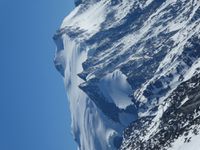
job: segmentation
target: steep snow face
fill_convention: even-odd
[[[98,109],[90,99],[78,86],[84,81],[76,75],[82,71],[82,64],[87,58],[85,47],[81,45],[75,41],[69,38],[66,34],[63,34],[58,37],[54,39],[57,40],[63,39],[63,49],[58,50],[55,59],[55,65],[64,76],[65,85],[67,90],[68,99],[70,100],[70,106],[72,122],[72,127],[74,138],[78,142],[79,149],[83,150],[88,149],[90,150],[115,149],[117,145],[114,145],[114,141],[116,137],[120,137],[122,133],[123,129],[122,125],[118,123],[114,123],[101,113],[101,110]],[[114,90],[113,95],[117,94]],[[125,81],[121,80],[123,85]],[[64,74],[63,72],[64,69]]]
[[[72,118],[72,126],[74,137],[78,144],[79,150],[112,150],[120,148],[125,149],[143,150],[154,147],[152,140],[157,142],[159,149],[164,149],[170,147],[168,143],[174,143],[174,149],[181,148],[183,135],[186,129],[182,127],[188,123],[179,125],[175,122],[185,121],[182,117],[178,118],[174,117],[173,113],[185,116],[186,118],[196,114],[196,110],[199,104],[195,97],[199,88],[196,84],[193,89],[196,93],[186,93],[182,95],[176,91],[182,90],[182,85],[186,89],[193,85],[187,82],[192,82],[199,73],[200,69],[200,4],[200,0],[90,0],[77,0],[75,9],[64,19],[60,29],[55,34],[54,39],[57,46],[57,51],[55,59],[55,65],[57,69],[63,76],[69,101]],[[175,111],[189,102],[196,104],[197,107],[190,107],[194,112],[184,112]],[[160,143],[157,139],[168,134],[172,135],[168,140],[164,140]],[[172,125],[166,127],[162,124],[173,120]],[[174,97],[182,96],[178,101]],[[194,122],[191,126],[198,126]],[[174,135],[173,132],[181,132]],[[176,128],[176,130],[171,130],[171,128]],[[176,143],[180,143],[178,147]]]
[[[107,75],[100,80],[99,88],[103,93],[108,101],[115,104],[118,107],[122,109],[124,109],[128,106],[132,104],[134,104],[133,103],[130,96],[132,91],[131,86],[128,84],[126,76],[122,74],[119,70],[117,70],[112,73],[107,74]]]
[[[108,2],[107,3],[99,2],[92,6],[94,7],[89,7],[88,6],[87,11],[82,11],[80,10],[81,6],[77,7],[70,15],[65,18],[61,26],[61,28],[63,28],[67,26],[70,27],[75,27],[79,30],[82,30],[87,31],[87,34],[93,34],[99,30],[101,23],[105,21],[106,5]],[[77,14],[78,12],[78,16]]]

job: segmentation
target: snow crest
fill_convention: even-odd
[[[59,70],[61,73],[64,69],[64,80],[70,105],[72,124],[71,123],[74,138],[78,145],[79,149],[84,150],[103,150],[116,149],[116,145],[114,145],[114,141],[116,137],[120,137],[122,133],[124,127],[119,123],[115,123],[103,114],[99,108],[97,108],[90,98],[78,87],[83,81],[78,75],[82,70],[82,64],[87,58],[87,51],[85,47],[73,40],[66,34],[62,34],[60,38],[62,38],[63,42],[63,49],[57,51],[55,59],[55,66],[62,66],[63,69]],[[102,88],[108,88],[110,90],[115,90],[111,93],[112,100],[116,102],[120,107],[124,107],[128,106],[131,102],[130,98],[128,98],[128,94],[130,94],[131,90],[130,86],[127,82],[125,77],[118,71],[118,72],[112,74],[105,77],[102,82],[101,86],[102,90],[107,90]],[[121,103],[119,98],[124,99],[127,101],[125,104]],[[122,122],[127,125],[127,119],[122,118]],[[113,83],[108,87],[106,82]],[[116,96],[121,93],[121,97]],[[119,87],[122,85],[124,87]],[[116,89],[113,87],[116,86]],[[126,117],[126,114],[123,115]],[[111,79],[114,78],[114,80]]]

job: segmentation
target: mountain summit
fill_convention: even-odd
[[[181,150],[197,150],[200,145],[200,79],[200,0],[75,0],[76,8],[64,19],[60,28],[53,37],[57,46],[57,50],[54,62],[57,69],[63,77],[70,105],[73,136],[80,150]]]

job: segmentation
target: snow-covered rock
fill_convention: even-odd
[[[113,150],[117,149],[150,150],[150,149],[157,150],[163,149],[176,150],[193,146],[195,150],[194,144],[198,142],[200,118],[198,118],[200,102],[198,91],[200,91],[199,83],[200,67],[200,0],[75,0],[76,8],[64,19],[60,28],[55,34],[54,39],[57,46],[57,51],[54,62],[57,69],[63,76],[70,105],[73,134],[80,150]]]

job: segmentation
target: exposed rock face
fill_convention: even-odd
[[[54,37],[57,47],[57,53],[55,59],[55,66],[62,75],[64,79],[69,100],[72,117],[72,128],[74,136],[80,150],[111,150],[120,149],[124,150],[129,149],[138,150],[187,149],[189,147],[196,150],[197,143],[200,143],[199,133],[200,79],[200,0],[84,0],[75,1],[76,7],[64,20],[60,28]]]
[[[199,93],[200,89],[200,73],[188,80],[182,83],[163,101],[163,105],[158,107],[160,108],[155,107],[153,111],[158,110],[163,111],[161,116],[148,116],[142,117],[138,120],[134,122],[125,130],[123,143],[121,147],[122,150],[130,149],[137,150],[150,150],[171,149],[177,149],[175,148],[183,149],[187,149],[183,147],[185,143],[192,146],[187,148],[188,150],[193,147],[193,149],[198,149],[198,145],[199,139],[191,144],[189,143],[196,138],[199,138],[200,120],[200,97]]]

